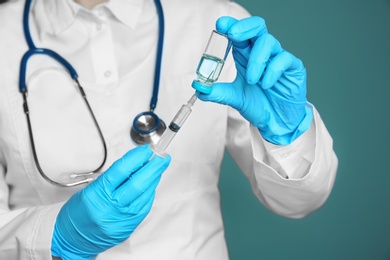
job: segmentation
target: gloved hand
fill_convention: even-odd
[[[310,127],[312,119],[312,110],[306,106],[306,71],[301,61],[281,47],[281,45],[267,30],[264,20],[259,17],[250,17],[239,21],[230,17],[221,17],[216,24],[217,31],[227,35],[233,44],[232,52],[238,74],[232,83],[214,83],[210,94],[197,93],[200,100],[211,101],[231,106],[237,110],[254,126],[258,128],[263,138],[272,143],[280,145],[286,145],[292,142]]]
[[[148,146],[144,145],[130,151],[117,161],[104,173],[86,187],[73,195],[63,206],[57,217],[52,239],[52,255],[61,257],[63,259],[89,259],[127,239],[150,211],[154,199],[155,189],[159,182],[161,175],[166,169],[170,162],[170,155],[165,158],[157,157],[148,161],[153,153]]]

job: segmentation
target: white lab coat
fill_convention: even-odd
[[[337,160],[332,147],[332,141],[316,109],[308,103],[314,112],[314,120],[310,129],[291,145],[280,147],[268,143],[262,139],[257,129],[253,128],[235,111],[227,106],[197,101],[190,117],[173,141],[168,151],[173,160],[158,186],[155,202],[150,213],[128,240],[100,255],[97,259],[181,259],[228,259],[220,208],[220,198],[218,189],[219,169],[226,147],[250,182],[255,196],[268,208],[277,214],[293,218],[302,217],[319,208],[329,196],[336,174]],[[49,1],[37,0],[32,6],[30,27],[36,46],[53,49],[66,58],[76,69],[107,142],[108,158],[103,170],[134,146],[129,136],[132,120],[138,113],[148,110],[152,87],[157,29],[155,9],[152,0],[110,1],[109,12],[97,11],[93,19],[84,12],[78,13],[77,21],[67,19],[77,11],[64,0]],[[46,182],[37,171],[32,155],[25,116],[22,107],[22,96],[18,91],[19,62],[27,48],[22,29],[22,12],[24,1],[18,0],[0,6],[0,139],[0,259],[50,259],[51,236],[56,216],[63,203],[79,188],[58,188]],[[64,169],[78,170],[89,169],[99,164],[102,157],[100,145],[92,126],[88,122],[70,90],[62,87],[66,81],[62,67],[48,58],[39,56],[29,62],[27,77],[32,123],[41,164],[50,175]],[[236,4],[228,1],[206,0],[188,1],[162,0],[165,16],[165,38],[160,91],[156,113],[168,123],[182,104],[188,100],[194,91],[190,86],[195,76],[195,69],[217,18],[225,14],[241,19],[249,14]],[[231,59],[225,66],[221,80],[232,80],[235,75],[234,65]],[[56,127],[67,130],[62,136],[57,136]],[[85,27],[77,27],[78,23],[85,23]]]

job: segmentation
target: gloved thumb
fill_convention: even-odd
[[[217,31],[223,34],[227,34],[229,30],[238,20],[232,17],[228,16],[221,16],[216,22],[216,27]]]
[[[233,44],[238,47],[246,47],[250,40],[256,38],[260,36],[268,33],[267,27],[263,18],[257,16],[253,16],[245,18],[241,20],[238,20],[229,16],[223,16],[218,19],[216,23],[216,27],[217,31],[226,35],[227,35],[230,40],[232,40]]]

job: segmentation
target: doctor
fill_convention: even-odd
[[[153,74],[158,55],[156,48],[158,40],[159,17],[153,0],[34,0],[30,10],[29,28],[34,46],[50,49],[61,55],[75,68],[107,146],[105,156],[89,114],[82,111],[67,71],[59,63],[44,55],[37,55],[28,62],[25,81],[28,88],[29,110],[36,151],[41,169],[55,180],[64,172],[82,172],[104,162],[97,170],[100,176],[91,183],[66,188],[53,185],[40,176],[34,156],[23,106],[23,98],[18,89],[21,58],[29,48],[22,27],[24,0],[15,0],[0,5],[0,36],[0,45],[0,259],[138,259],[210,259],[221,260],[228,259],[219,201],[218,180],[221,161],[226,148],[249,180],[255,196],[272,212],[290,218],[301,218],[321,207],[330,193],[335,179],[337,163],[331,139],[317,110],[306,99],[306,71],[301,61],[289,52],[268,32],[263,19],[254,17],[234,2],[211,0],[185,1],[161,0],[165,16],[164,45],[158,99],[154,112],[167,122],[194,91],[190,86],[210,32],[214,28],[227,35],[233,43],[232,55],[225,65],[220,80],[227,83],[214,83],[210,94],[200,94],[192,114],[168,149],[169,156],[152,158],[152,152],[148,145],[137,146],[130,138],[131,121],[139,112],[147,110],[153,90]]]

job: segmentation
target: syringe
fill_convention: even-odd
[[[212,32],[205,50],[196,71],[197,78],[192,83],[192,87],[200,93],[206,94],[210,94],[212,83],[218,79],[228,54],[232,45],[227,36],[214,30]],[[150,145],[151,149],[153,150],[155,155],[162,157],[166,156],[165,151],[176,134],[180,129],[192,111],[191,108],[194,104],[197,98],[198,97],[194,94],[186,104],[182,106],[173,119],[168,127],[164,132],[158,142]]]
[[[165,157],[166,156],[166,152],[165,151],[173,139],[176,134],[180,129],[192,111],[191,107],[193,106],[197,98],[195,94],[194,94],[186,104],[181,107],[174,117],[169,126],[164,132],[160,139],[159,140],[156,144],[151,144],[150,146],[154,153],[159,156],[161,157]]]

